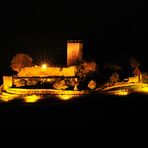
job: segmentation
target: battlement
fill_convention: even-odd
[[[82,40],[67,40],[67,43],[82,43]]]

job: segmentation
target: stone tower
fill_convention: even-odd
[[[77,64],[82,58],[82,53],[83,43],[79,40],[68,40],[67,45],[67,66],[71,66]]]

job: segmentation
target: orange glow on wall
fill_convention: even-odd
[[[67,66],[71,66],[74,65],[82,59],[82,52],[83,44],[79,41],[68,41],[67,46]]]
[[[41,66],[37,67],[28,67],[22,68],[20,72],[18,73],[18,77],[40,77],[55,76],[64,76],[66,77],[71,76],[71,77],[75,76],[75,68],[76,70],[75,66],[65,67],[46,67],[46,65],[43,65],[43,68],[42,66],[40,67]]]

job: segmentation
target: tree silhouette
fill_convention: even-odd
[[[111,83],[115,83],[119,81],[119,77],[121,73],[123,68],[117,64],[113,63],[105,63],[103,67],[103,70],[104,68],[102,79],[104,80],[101,80],[101,81],[105,80],[104,81],[104,82],[109,81]]]
[[[119,81],[119,74],[117,74],[116,72],[114,73],[110,76],[109,81],[111,83],[115,83]]]
[[[131,59],[130,57],[129,63],[132,68],[132,69],[136,68],[140,66],[140,62],[136,59],[133,57]]]
[[[130,57],[129,63],[132,69],[132,74],[135,75],[140,75],[141,73],[139,69],[140,63],[138,60],[133,57],[131,59]]]
[[[27,67],[29,67],[33,65],[32,58],[31,59],[30,55],[23,53],[18,53],[20,54],[16,54],[12,59],[10,67],[13,68],[11,69],[17,72],[19,72],[22,68]]]
[[[113,72],[118,72],[122,70],[122,67],[116,64],[110,63],[105,63],[104,68],[107,70],[109,70]]]

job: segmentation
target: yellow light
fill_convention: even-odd
[[[17,95],[13,94],[5,93],[3,92],[0,96],[0,100],[5,101],[3,102],[8,102],[13,100],[19,97],[19,95],[15,94]]]
[[[119,90],[113,94],[116,94],[114,95],[124,96],[128,95],[128,93],[129,95],[128,90],[126,90],[122,89],[124,90]]]
[[[8,102],[14,99],[15,98],[5,97],[1,97],[0,101],[1,100],[5,102]]]
[[[47,64],[43,64],[40,66],[44,69],[48,68],[47,67]]]
[[[30,95],[32,96],[28,96],[24,97],[25,102],[29,103],[33,103],[40,99],[42,97],[35,95]]]
[[[128,95],[128,92],[119,92],[118,95],[123,96]]]
[[[138,91],[143,93],[148,94],[148,86],[144,86],[140,88],[139,87]]]
[[[73,98],[73,95],[58,95],[58,98],[61,100],[69,100]]]

